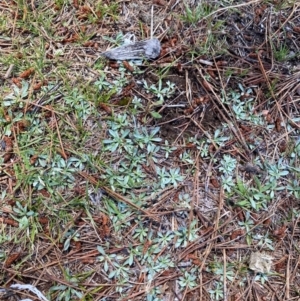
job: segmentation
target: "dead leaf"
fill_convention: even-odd
[[[79,7],[79,0],[73,0],[73,5],[77,10]]]
[[[19,227],[19,223],[14,220],[10,218],[4,218],[0,217],[0,223],[7,224],[15,227]]]
[[[100,106],[100,108],[104,110],[108,115],[112,115],[112,110],[109,106],[104,103],[102,103],[98,106]]]
[[[299,27],[295,26],[294,28],[293,26],[293,30],[298,33],[300,33],[300,25]]]
[[[277,228],[273,231],[273,235],[278,239],[280,239],[280,240],[284,238],[287,228],[287,226],[285,225],[282,226]]]
[[[62,43],[70,43],[78,41],[80,37],[79,36],[78,34],[71,34],[69,38],[66,38],[62,40]]]
[[[115,62],[109,62],[109,67],[113,68],[114,69],[118,69],[120,65],[119,63]]]
[[[47,198],[50,197],[50,193],[45,189],[41,189],[43,190],[39,190],[39,193],[43,196]]]
[[[212,177],[210,180],[210,182],[214,188],[219,188],[220,186],[220,184],[216,178]]]
[[[36,154],[34,155],[30,158],[30,164],[33,165],[35,164],[38,158],[38,155]]]
[[[194,265],[196,265],[201,266],[202,264],[202,262],[196,254],[188,254],[185,259],[187,260],[191,260]]]
[[[82,245],[80,241],[75,241],[74,245],[75,243],[75,250],[79,251],[80,250],[81,250]]]
[[[34,91],[38,90],[44,85],[44,81],[40,81],[38,82],[33,85],[33,89]]]
[[[179,62],[176,67],[178,72],[181,73],[183,72],[183,68],[181,63]]]
[[[279,116],[275,121],[275,127],[277,132],[280,132],[281,130],[281,126],[282,128],[281,124],[282,120]]]
[[[16,261],[19,259],[22,253],[20,252],[16,252],[18,253],[12,253],[6,260],[4,264],[4,267],[8,268],[9,267]]]
[[[19,88],[23,87],[22,86],[21,82],[21,78],[12,78],[12,82]]]
[[[102,213],[101,212],[102,223],[103,225],[107,225],[108,224],[110,220],[108,216],[106,214]]]
[[[152,245],[152,241],[148,239],[144,245],[143,250],[143,254],[144,256],[150,246]]]
[[[281,271],[286,269],[286,264],[287,256],[286,256],[282,258],[274,264],[275,268],[275,271],[278,273],[283,272]]]
[[[250,269],[257,273],[269,273],[271,269],[272,261],[273,257],[267,254],[258,252],[252,252],[250,256],[249,269]]]
[[[154,4],[161,6],[165,6],[163,7],[167,6],[167,5],[166,1],[162,0],[153,0],[153,4]]]
[[[134,67],[129,64],[129,62],[125,61],[122,62],[124,66],[129,72],[133,72],[134,71]]]
[[[219,61],[215,64],[218,66],[224,66],[228,65],[228,62],[226,61]]]
[[[110,227],[108,225],[104,225],[101,227],[100,236],[103,240],[104,239],[110,237]]]
[[[213,78],[216,78],[216,75],[213,69],[211,68],[207,68],[207,70],[206,70],[209,75]]]
[[[81,262],[85,264],[94,264],[96,260],[96,257],[87,257],[82,259],[81,258]]]
[[[19,121],[14,124],[14,128],[15,128],[17,134],[24,132],[30,125],[30,122],[27,120],[21,120]]]
[[[184,110],[184,114],[187,115],[189,115],[193,113],[194,109],[191,105],[189,108],[188,106],[188,108]]]
[[[35,69],[31,67],[31,68],[28,69],[22,72],[19,76],[20,78],[25,79],[29,77],[29,76],[35,72]]]
[[[207,81],[204,79],[202,82],[203,87],[207,90],[209,91],[213,91],[214,90],[212,85]]]
[[[279,145],[279,151],[282,153],[286,151],[287,149],[287,144],[285,140],[283,140],[279,143],[278,147]]]
[[[13,143],[11,138],[7,136],[4,136],[2,140],[4,145],[5,145],[5,149],[4,150],[5,152],[3,156],[3,162],[5,163],[9,161],[13,155]]]
[[[271,218],[268,218],[264,220],[263,225],[267,227],[269,227],[270,226],[272,221]]]
[[[45,225],[49,223],[49,219],[47,217],[43,216],[41,217],[39,217],[38,220],[40,223],[40,224]]]
[[[87,42],[83,43],[83,46],[86,47],[94,47],[96,43],[95,41],[85,41]]]
[[[245,235],[245,231],[242,229],[239,229],[235,230],[231,233],[230,238],[232,240],[234,240],[239,237]]]

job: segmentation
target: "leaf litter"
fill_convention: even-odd
[[[48,1],[37,6],[1,3],[1,13],[5,21],[1,28],[6,39],[1,39],[1,64],[4,102],[1,108],[1,164],[0,168],[1,206],[1,286],[7,289],[11,284],[34,285],[50,300],[162,300],[167,298],[182,300],[251,300],[254,296],[272,300],[287,300],[297,297],[298,284],[296,243],[299,239],[297,224],[299,213],[299,95],[298,90],[299,28],[299,5],[290,1],[282,4],[253,1],[229,6],[227,2],[188,3],[156,1],[151,15],[151,6],[143,3],[95,3],[75,1],[68,3]],[[147,57],[144,46],[154,33],[161,46],[158,59],[135,66],[95,58],[106,49],[118,45],[124,33],[134,32],[143,47],[137,51]],[[265,268],[253,269],[264,274],[257,277],[249,270],[249,254],[267,254],[273,257],[277,275]],[[42,23],[40,27],[28,22],[30,18]],[[47,10],[50,18],[36,18]],[[19,48],[13,41],[22,41]],[[28,292],[32,299],[37,297]]]

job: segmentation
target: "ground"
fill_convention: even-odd
[[[234,1],[230,0],[196,1],[155,0],[151,1],[33,0],[3,0],[0,4],[0,226],[0,287],[1,300],[166,300],[300,300],[299,248],[300,188],[300,5],[295,1]],[[110,61],[100,54],[125,43],[129,33],[138,41],[155,37],[161,42],[161,54],[156,60]]]

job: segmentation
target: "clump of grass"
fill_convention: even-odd
[[[187,4],[184,5],[185,9],[185,11],[182,17],[183,21],[188,23],[189,24],[196,25],[202,18],[206,17],[212,13],[214,9],[214,8],[211,4],[207,3],[200,3],[196,6],[192,8]]]

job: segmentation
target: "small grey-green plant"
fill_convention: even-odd
[[[181,207],[190,209],[191,207],[191,196],[187,193],[180,193],[179,195],[180,205]]]
[[[159,287],[155,287],[151,289],[147,294],[146,301],[162,301],[164,300],[162,296],[162,298],[158,297],[159,296],[164,293],[162,292],[165,290],[161,290]]]
[[[192,144],[196,145],[197,150],[201,151],[200,152],[200,155],[203,159],[203,157],[207,157],[209,153],[208,154],[209,149],[209,145],[207,139],[201,139],[199,140],[193,137],[191,137],[188,139],[188,143],[192,143]],[[219,135],[220,131],[217,130],[214,135]],[[213,138],[209,138],[208,140],[213,141]]]
[[[2,234],[0,234],[0,244],[4,244],[3,243],[12,241],[12,236],[10,235],[8,235],[4,233]],[[5,252],[2,253],[2,251],[0,251],[0,261],[2,261],[2,260],[5,256]]]
[[[168,231],[164,233],[162,232],[158,232],[157,236],[158,237],[154,239],[154,242],[161,245],[163,247],[164,247],[170,244],[174,238],[174,233],[172,231]]]
[[[76,287],[80,281],[77,277],[73,276],[72,275],[69,269],[68,268],[64,271],[64,275],[67,281],[68,282],[72,283],[72,286],[70,286],[63,284],[55,286],[53,286],[49,289],[49,293],[55,292],[59,292],[55,299],[57,301],[68,301],[73,300],[79,298],[80,300],[83,296],[83,293],[79,290],[72,287]],[[55,300],[52,297],[51,300]]]
[[[112,80],[112,83],[111,90],[116,91],[117,94],[120,94],[122,91],[124,87],[128,82],[128,80],[126,74],[126,69],[122,68],[119,68],[120,73],[116,79]]]
[[[124,157],[127,162],[130,162],[130,166],[129,169],[137,168],[140,167],[141,164],[146,164],[147,162],[146,154],[142,152],[138,151],[138,150],[136,147],[131,154],[127,153],[126,153]]]
[[[135,115],[139,112],[144,110],[144,105],[142,99],[140,98],[135,95],[134,95],[131,102],[132,106],[131,108],[131,112],[134,116]]]
[[[120,203],[120,202],[116,203],[113,199],[109,198],[103,198],[103,200],[104,206],[107,211],[109,215],[115,232],[118,233],[124,229],[130,226],[130,222],[128,222],[129,218],[130,217],[132,213],[125,204]],[[139,205],[139,203],[136,204]]]
[[[134,259],[141,254],[141,251],[139,247],[134,247],[130,246],[128,249],[129,254],[128,255],[127,259],[124,261],[124,265],[132,266],[134,262]]]
[[[20,202],[17,201],[15,206],[13,209],[14,213],[16,213],[18,217],[13,217],[19,224],[19,228],[22,229],[27,229],[31,226],[35,227],[35,225],[32,219],[34,219],[32,218],[38,215],[38,214],[32,210],[29,210],[28,208],[28,204],[25,204],[23,207]]]
[[[223,102],[229,105],[231,109],[234,116],[237,120],[248,121],[258,125],[264,125],[264,119],[259,115],[255,114],[255,106],[254,104],[255,98],[253,95],[253,90],[250,88],[246,89],[240,84],[238,84],[240,90],[236,91],[232,91],[226,96],[223,91],[222,102]]]
[[[173,146],[171,146],[170,147],[169,142],[170,141],[166,140],[165,139],[164,146],[161,147],[165,154],[165,158],[168,159],[171,153],[172,154],[176,149],[177,151],[177,147]]]
[[[236,168],[237,160],[231,156],[229,155],[224,155],[220,162],[221,164],[221,166],[219,168],[220,171],[224,173],[224,174],[228,176],[233,174],[233,172]]]
[[[119,114],[115,116],[114,116],[112,120],[108,120],[107,123],[109,128],[114,131],[121,129],[123,129],[129,126],[131,124],[129,123],[130,117],[126,114]]]
[[[73,88],[65,97],[64,95],[64,99],[66,103],[68,108],[73,111],[79,120],[81,119],[86,120],[92,113],[94,109],[93,104],[86,99],[84,95],[81,94],[78,88]]]
[[[185,152],[181,153],[179,157],[183,163],[188,164],[192,164],[190,165],[194,164],[194,159],[191,154],[191,153],[187,151],[183,151]]]
[[[173,168],[175,169],[171,169],[169,170],[170,178],[170,183],[174,185],[175,188],[177,188],[178,184],[184,180],[184,176],[180,174],[180,168]]]
[[[229,263],[226,264],[226,274],[224,275],[224,263],[215,260],[210,264],[208,269],[206,270],[213,273],[217,276],[219,276],[219,279],[222,283],[225,275],[227,280],[232,281],[234,280],[234,277],[235,273],[233,269],[234,267],[234,265]]]
[[[111,96],[115,94],[120,94],[128,82],[127,75],[127,70],[121,65],[120,64],[119,70],[119,74],[112,79],[108,79],[106,74],[105,73],[100,71],[101,73],[100,77],[94,83],[100,92],[105,92],[103,100],[108,101]],[[134,72],[137,73],[139,72]]]
[[[295,140],[295,143],[291,153],[291,157],[294,158],[300,157],[300,138],[298,138],[296,142]],[[297,121],[300,121],[300,117],[299,120]]]
[[[177,187],[179,183],[183,181],[184,180],[184,176],[180,174],[180,168],[170,169],[168,172],[165,167],[159,168],[160,167],[156,167],[156,172],[159,179],[159,183],[158,184],[161,188],[165,188],[166,185],[171,184],[175,186],[173,187]]]
[[[60,155],[56,154],[49,161],[49,157],[46,155],[40,155],[35,163],[35,167],[39,167],[31,170],[33,170],[33,174],[29,175],[29,183],[32,184],[35,189],[40,190],[46,187],[52,192],[53,192],[55,188],[72,187],[75,183],[75,179],[74,174],[84,169],[84,165],[81,159],[75,157],[71,157],[67,160],[63,159]]]
[[[180,227],[176,232],[175,230],[176,239],[175,248],[182,247],[186,247],[188,243],[194,241],[198,238],[198,233],[197,235],[198,229],[195,227],[197,222],[196,220],[193,220],[190,225],[190,229],[189,229],[186,227]]]
[[[221,282],[217,281],[214,287],[214,289],[210,289],[209,291],[210,297],[211,295],[212,300],[223,300],[224,295],[224,291],[223,284]]]
[[[262,285],[263,284],[264,285],[267,280],[268,282],[268,276],[266,274],[262,273],[257,273],[254,279],[256,281],[260,281]]]
[[[141,264],[146,264],[147,266],[150,265],[152,270],[157,272],[160,271],[160,267],[158,266],[156,260],[154,263],[154,258],[155,258],[157,254],[161,252],[161,249],[159,245],[157,244],[151,244],[144,253],[143,251],[140,256],[141,260]]]
[[[175,90],[175,84],[168,81],[167,80],[166,85],[165,87],[161,86],[163,85],[161,78],[160,80],[159,78],[158,85],[155,85],[153,84],[149,86],[147,82],[144,80],[143,79],[143,84],[145,89],[147,93],[153,94],[158,100],[159,101],[155,104],[158,105],[162,105],[165,99],[165,98],[169,98],[174,94]]]
[[[120,162],[118,169],[116,170],[112,168],[107,168],[106,173],[101,177],[108,180],[110,184],[113,189],[119,188],[123,191],[138,187],[143,187],[148,185],[147,181],[145,181],[146,175],[140,165],[138,165],[134,162],[126,161],[122,161],[124,162]],[[142,163],[142,161],[138,163]]]
[[[272,239],[270,239],[268,234],[264,235],[263,235],[256,233],[253,237],[253,239],[258,241],[257,244],[258,247],[263,248],[268,248],[268,249],[273,251],[274,250],[273,243]]]
[[[147,151],[148,153],[153,152],[153,146],[157,146],[155,144],[159,142],[161,142],[162,139],[156,136],[160,129],[161,128],[157,127],[153,129],[149,132],[149,130],[145,127],[140,128],[142,129],[136,129],[133,134],[133,137],[135,141],[139,146],[142,150],[146,146]]]
[[[64,239],[64,244],[63,251],[65,251],[69,249],[71,240],[78,241],[78,240],[80,236],[79,232],[74,229],[70,228],[64,235],[62,239],[63,241]]]
[[[113,270],[109,273],[108,278],[115,278],[121,280],[128,280],[130,277],[130,271],[129,267],[126,266],[115,261]]]
[[[207,157],[209,153],[209,145],[205,143],[203,143],[201,149],[200,155],[203,159],[203,157]]]
[[[158,267],[162,270],[160,271],[164,270],[169,269],[167,268],[174,267],[175,265],[175,264],[172,259],[171,256],[171,254],[165,254],[167,255],[162,255],[158,257],[158,261],[157,263]]]
[[[266,209],[268,201],[273,197],[274,189],[279,190],[283,189],[280,187],[278,188],[274,187],[274,183],[261,184],[257,177],[254,177],[254,185],[250,186],[245,183],[239,178],[237,180],[237,185],[232,189],[236,192],[238,196],[238,201],[237,199],[236,205],[240,206],[246,209],[252,208],[256,210],[260,210],[262,208]]]
[[[104,36],[102,37],[103,39],[108,41],[115,45],[115,46],[119,46],[123,43],[124,39],[124,36],[122,32],[120,32],[114,37],[116,38],[107,37],[109,36]]]
[[[98,261],[103,264],[103,269],[107,274],[110,270],[111,271],[108,276],[110,278],[114,277],[115,275],[119,276],[123,274],[123,269],[121,265],[118,263],[124,260],[124,258],[122,255],[112,254],[107,254],[102,246],[97,246],[97,248],[98,252],[102,255],[98,256]],[[124,273],[126,273],[126,270],[124,270]],[[111,273],[112,271],[112,275]]]
[[[183,289],[192,289],[197,286],[197,269],[195,268],[193,268],[189,271],[184,271],[183,276],[180,276],[178,282],[179,286]]]
[[[37,216],[37,213],[32,210],[29,210],[28,208],[28,204],[25,204],[23,207],[19,201],[17,201],[15,207],[14,206],[13,210],[17,215],[21,217],[25,216],[29,217],[33,216]]]
[[[239,224],[241,228],[246,230],[246,240],[249,246],[251,244],[252,240],[251,229],[252,229],[254,225],[254,221],[251,218],[249,212],[246,212],[246,216],[245,221],[239,221],[238,224]]]
[[[156,164],[158,161],[155,155],[157,155],[158,151],[159,153],[160,147],[161,146],[156,145],[152,143],[153,144],[149,144],[147,148],[148,153],[149,157],[150,155],[152,159]]]
[[[211,141],[213,143],[217,144],[219,146],[224,146],[226,141],[230,139],[229,138],[228,136],[224,136],[222,135],[222,131],[219,129],[218,129],[214,132],[214,136],[208,140]],[[226,127],[227,126],[223,126],[223,131]]]
[[[107,139],[103,140],[103,142],[106,146],[105,145],[105,150],[112,152],[118,151],[120,154],[124,150],[126,150],[129,154],[132,149],[133,145],[132,140],[128,138],[130,131],[129,129],[122,129],[118,131],[110,129],[108,131],[112,139]]]
[[[226,176],[222,175],[221,176],[221,180],[222,186],[225,192],[226,191],[230,193],[231,192],[233,187],[235,186],[235,182],[233,178],[231,177],[233,176],[224,175]]]
[[[277,163],[278,164],[271,164],[267,162],[265,162],[269,178],[271,182],[276,181],[285,176],[289,174],[288,168],[286,164],[284,164],[283,159],[284,158],[280,158]]]
[[[96,82],[94,84],[98,87],[99,91],[106,90],[110,88],[112,88],[112,87],[111,83],[106,80],[106,76],[104,72],[102,72],[100,76]]]
[[[295,196],[295,198],[300,199],[300,191],[299,182],[298,180],[294,180],[290,182],[287,186],[288,187],[286,187],[289,192]]]
[[[133,237],[136,238],[138,238],[140,242],[144,242],[146,238],[148,235],[148,228],[147,228],[142,225],[139,226],[139,227],[135,229]]]
[[[13,92],[4,97],[3,102],[2,104],[6,107],[9,107],[13,105],[14,104],[18,104],[20,109],[21,108],[24,106],[24,102],[23,99],[24,99],[28,96],[29,92],[29,84],[27,81],[23,80],[21,83],[21,87],[20,89],[17,85],[13,85]]]

